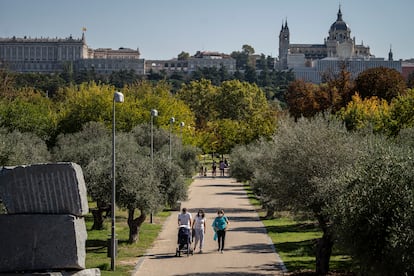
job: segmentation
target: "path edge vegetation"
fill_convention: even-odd
[[[249,182],[243,182],[243,187],[246,193],[250,203],[255,209],[266,230],[266,232],[273,244],[276,252],[281,259],[288,275],[294,275],[304,273],[308,273],[313,274],[315,270],[315,255],[309,256],[304,256],[303,252],[313,252],[315,249],[315,245],[318,238],[322,237],[322,232],[317,225],[308,215],[302,214],[293,214],[287,211],[283,211],[275,212],[271,218],[263,207],[257,194],[255,194],[251,185]],[[341,275],[355,275],[352,271],[353,264],[350,256],[344,255],[341,250],[334,246],[334,252],[331,258],[331,273],[341,273]],[[283,249],[280,245],[286,243],[293,243],[292,239],[299,243],[303,243],[303,245],[293,253],[289,253],[289,250]],[[281,232],[274,230],[276,227],[290,229],[303,229],[303,232],[296,232],[291,236],[287,231]]]

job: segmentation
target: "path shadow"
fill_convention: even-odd
[[[250,222],[259,221],[261,220],[257,217],[247,216],[232,216],[230,217],[229,215],[229,219],[231,219],[231,221],[242,222]]]
[[[207,272],[205,273],[196,273],[180,274],[174,275],[177,276],[260,276],[269,275],[268,273],[264,274],[265,273],[247,272]]]
[[[209,184],[205,185],[201,185],[200,187],[227,187],[230,185],[224,184]]]
[[[270,245],[266,243],[253,243],[249,244],[241,245],[229,247],[228,248],[227,250],[236,251],[241,251],[245,253],[251,253],[256,254],[261,253],[259,254],[268,253],[274,253],[273,247]]]
[[[217,192],[216,195],[235,195],[239,196],[242,195],[246,195],[246,193],[244,192]]]
[[[315,254],[314,250],[317,240],[318,239],[310,239],[312,240],[308,240],[297,242],[287,242],[274,244],[277,251],[285,252],[285,254],[289,254],[290,252],[294,252],[295,254],[299,254],[303,256],[314,256]]]
[[[316,232],[315,225],[314,223],[295,223],[297,224],[278,226],[270,226],[266,227],[268,231],[269,232],[276,233],[295,232]]]
[[[101,240],[95,240],[91,239],[93,240],[87,240],[86,243],[86,252],[101,252],[107,250],[107,241]]]
[[[237,218],[237,216],[235,216],[235,217],[230,214],[235,213],[252,213],[256,211],[251,209],[237,208],[224,208],[225,214],[230,220],[233,220],[233,218]],[[197,207],[189,208],[187,208],[189,212],[194,213],[195,213],[200,209],[204,210],[205,213],[212,213],[216,214],[217,212],[221,207],[219,206],[216,208],[205,208],[201,206]]]
[[[157,254],[150,254],[146,255],[147,258],[154,259],[160,259],[158,260],[167,259],[176,258],[175,253],[161,253]]]
[[[263,234],[267,234],[266,230],[264,228],[260,227],[234,227],[236,228],[231,228],[227,231],[232,232],[241,232],[254,233]]]

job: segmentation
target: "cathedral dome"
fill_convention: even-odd
[[[337,16],[337,20],[331,25],[330,30],[331,32],[340,31],[350,31],[349,25],[345,23],[342,18],[342,13],[340,7]]]
[[[344,21],[337,21],[333,23],[330,28],[330,31],[348,31],[349,29],[348,23],[347,25]]]

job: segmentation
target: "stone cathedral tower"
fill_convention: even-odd
[[[287,23],[287,19],[284,24],[282,22],[282,27],[279,36],[279,68],[277,69],[286,69],[287,67],[287,58],[289,50],[290,40],[290,34],[289,29]]]

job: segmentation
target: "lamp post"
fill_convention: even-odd
[[[182,121],[183,122],[180,122],[181,136],[181,141],[183,138],[183,129],[185,125],[186,124]],[[182,144],[182,141],[181,142]]]
[[[110,248],[111,264],[111,270],[115,270],[116,247],[115,228],[115,213],[116,191],[116,184],[115,177],[116,179],[115,170],[115,104],[124,102],[124,95],[120,92],[116,91],[113,96],[113,109],[112,132],[112,185],[111,208],[111,244]]]
[[[154,117],[157,117],[158,115],[158,111],[156,109],[152,109],[151,112],[151,160],[153,164],[154,156],[154,150],[153,127],[153,123]]]
[[[170,164],[172,160],[172,127],[175,121],[175,119],[176,118],[172,117],[170,119],[170,126],[169,143],[169,154]]]
[[[151,112],[151,155],[152,169],[154,169],[154,150],[154,146],[153,123],[154,117],[157,117],[158,115],[158,111],[156,109],[152,109]],[[151,210],[150,217],[150,223],[153,223],[153,214]]]

